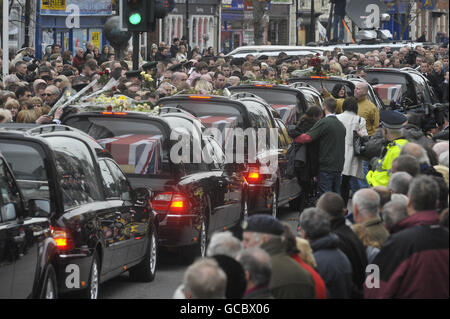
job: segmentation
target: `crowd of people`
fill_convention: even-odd
[[[225,57],[223,53],[215,54],[213,47],[201,52],[198,46],[189,51],[184,40],[175,39],[172,45],[162,42],[158,45],[153,44],[146,60],[139,59],[140,70],[132,70],[132,50],[126,51],[124,59],[118,59],[113,48],[107,45],[100,49],[95,47],[91,42],[86,42],[86,49],[77,46],[74,54],[67,50],[63,52],[60,45],[56,44],[49,47],[41,61],[35,58],[34,48],[30,47],[23,48],[11,57],[9,72],[0,85],[0,98],[1,120],[28,123],[50,121],[54,119],[46,116],[57,100],[69,91],[76,93],[95,79],[99,79],[105,74],[110,77],[115,73],[121,82],[112,93],[123,94],[136,100],[156,104],[160,98],[181,91],[194,91],[206,93],[219,92],[225,88],[250,80],[263,80],[281,83],[310,67],[313,56],[291,56],[281,53],[276,57],[261,56],[257,58],[250,54],[244,58],[235,58]],[[376,67],[397,68],[407,66],[417,68],[427,77],[442,102],[448,102],[448,90],[449,72],[448,50],[446,46],[433,45],[429,47],[418,46],[412,49],[408,46],[393,51],[389,46],[365,53],[344,53],[338,48],[332,51],[326,51],[321,58],[324,71],[332,75],[340,76],[351,73],[364,78],[366,68]],[[152,75],[153,83],[149,85],[143,85],[142,71]],[[334,96],[338,102],[338,111],[342,106],[343,98],[338,92],[321,92]],[[367,122],[368,132],[372,136],[371,127],[378,123]]]
[[[424,128],[421,115],[416,113],[402,114],[395,111],[381,111],[367,99],[368,83],[361,82],[356,85],[353,96],[346,96],[345,89],[338,86],[330,92],[322,88],[323,105],[310,107],[295,126],[288,128],[295,148],[306,150],[306,156],[295,164],[298,179],[304,194],[312,195],[303,201],[297,232],[269,215],[254,215],[244,222],[242,241],[229,233],[214,234],[210,241],[207,258],[196,261],[187,270],[182,284],[174,295],[179,298],[448,298],[448,240],[448,197],[449,177],[448,106],[443,124]],[[281,83],[310,67],[313,56],[292,57],[282,53],[275,57],[248,55],[244,58],[228,58],[210,48],[200,53],[198,47],[188,51],[186,44],[176,38],[171,46],[163,42],[153,45],[146,62],[140,59],[140,70],[132,70],[131,51],[127,52],[125,59],[118,60],[112,47],[105,46],[100,50],[88,42],[84,48],[76,48],[75,55],[54,44],[40,62],[35,58],[33,48],[23,48],[10,60],[10,74],[6,76],[0,89],[0,122],[35,123],[60,123],[66,111],[60,107],[50,112],[62,95],[77,93],[95,79],[116,77],[120,83],[110,93],[123,95],[155,106],[160,98],[179,92],[217,93],[226,88],[250,80],[257,80]],[[393,68],[414,67],[427,77],[442,103],[448,103],[449,60],[447,46],[418,46],[413,49],[406,46],[397,51],[387,47],[365,53],[343,53],[338,47],[320,57],[323,69],[336,77],[352,73],[364,78],[366,68],[377,67]],[[367,267],[370,263],[379,267],[378,285],[367,285]],[[365,154],[357,154],[354,147],[354,130],[365,145]]]

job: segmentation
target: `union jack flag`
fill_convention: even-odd
[[[145,174],[155,174],[160,170],[162,161],[162,150],[161,135],[147,135],[128,134],[119,136],[111,138],[97,140],[104,148],[108,150],[116,161],[126,173]]]
[[[228,131],[228,135],[227,136],[223,136],[226,132],[225,131],[226,128],[233,128],[236,123],[237,119],[236,117],[218,116],[201,116],[203,117],[199,117],[200,121],[207,127],[209,128],[213,127],[219,129],[222,135],[222,139],[223,147],[228,141],[230,135],[231,137],[231,131]]]
[[[376,91],[378,95],[382,100],[385,105],[389,105],[391,101],[395,101],[398,105],[401,102],[402,85],[398,84],[375,84],[377,85],[373,85],[374,90]]]
[[[279,112],[283,122],[287,125],[295,125],[296,123],[296,105],[292,104],[286,105],[280,105],[282,104],[276,105],[272,104],[272,108],[273,107]]]

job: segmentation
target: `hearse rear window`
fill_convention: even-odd
[[[70,119],[66,124],[79,129],[96,139],[98,143],[108,150],[124,172],[128,174],[151,175],[158,175],[163,172],[170,173],[169,158],[169,150],[164,149],[164,143],[163,130],[162,125],[154,121],[129,118],[95,117],[81,117]]]

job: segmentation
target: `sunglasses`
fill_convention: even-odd
[[[56,94],[52,94],[44,93],[40,95],[43,96],[47,96],[47,97],[55,95]]]

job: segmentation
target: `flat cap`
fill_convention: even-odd
[[[124,74],[126,74],[126,77],[139,77],[140,79],[140,75],[141,71],[137,70],[130,70],[132,71],[128,71]]]
[[[156,67],[158,63],[157,61],[151,61],[153,62],[148,62],[142,65],[142,69],[144,70],[148,70],[156,68]]]
[[[242,224],[243,231],[263,233],[275,235],[282,235],[284,231],[284,228],[280,221],[275,218],[271,215],[265,214],[256,214],[246,219]]]
[[[182,70],[183,64],[177,63],[179,64],[175,64],[169,67],[168,70],[174,72],[178,72]]]
[[[396,111],[390,110],[383,110],[381,111],[380,112],[380,119],[384,127],[391,129],[400,129],[402,128],[404,123],[407,121],[407,117],[401,113]]]

